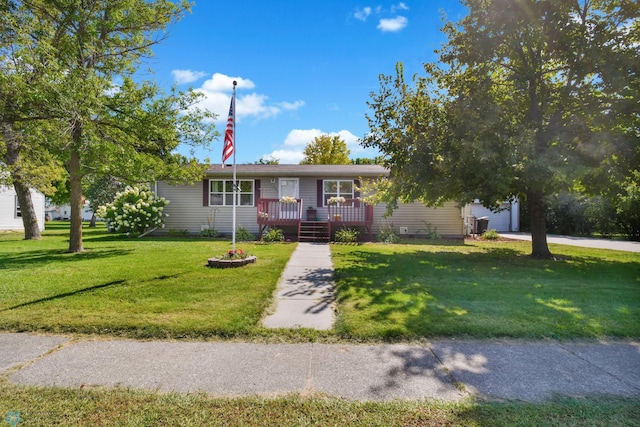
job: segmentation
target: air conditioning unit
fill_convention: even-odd
[[[404,226],[400,226],[402,227],[399,227],[399,234],[404,235],[408,234],[408,227]]]

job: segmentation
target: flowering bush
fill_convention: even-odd
[[[143,234],[146,230],[156,227],[164,227],[163,218],[169,215],[163,214],[163,209],[170,202],[162,197],[156,198],[148,187],[127,187],[123,192],[117,193],[115,200],[111,203],[104,206],[100,206],[96,212],[97,216],[104,218],[109,221],[110,225],[118,232]]]
[[[282,203],[293,204],[297,203],[297,199],[291,196],[284,196],[280,198],[280,202]]]
[[[338,196],[340,197],[330,197],[328,200],[328,204],[332,204],[343,203],[346,201],[344,197]]]

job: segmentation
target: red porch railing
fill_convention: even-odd
[[[296,203],[285,203],[280,201],[280,199],[263,199],[258,199],[257,210],[257,222],[260,226],[262,232],[265,227],[278,225],[283,226],[291,225],[292,226],[298,226],[300,221],[302,220],[302,211],[303,203],[302,199],[296,199]]]
[[[342,225],[349,226],[365,226],[368,231],[373,223],[373,206],[364,203],[357,199],[347,199],[343,202],[328,205],[328,220],[333,227]]]
[[[285,203],[280,201],[280,199],[268,199],[264,198],[258,200],[257,207],[257,222],[260,228],[261,235],[268,226],[294,226],[298,228],[298,232],[300,232],[300,222],[306,220],[304,213],[302,199],[296,199],[298,203]],[[353,226],[364,227],[367,232],[371,234],[371,228],[373,224],[373,206],[365,204],[357,199],[345,199],[345,201],[340,203],[328,205],[327,210],[323,213],[328,216],[320,221],[328,224],[329,232],[329,236],[332,228],[337,228],[343,226]]]

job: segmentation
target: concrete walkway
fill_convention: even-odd
[[[339,344],[268,344],[213,342],[182,342],[73,339],[69,337],[6,333],[0,333],[0,375],[17,384],[75,388],[92,386],[127,387],[165,392],[206,392],[213,396],[230,397],[253,395],[271,397],[292,393],[311,395],[318,393],[361,401],[417,400],[459,401],[474,397],[538,402],[561,395],[579,397],[615,396],[640,399],[640,342],[627,341],[606,343],[438,340],[416,344],[361,345]]]
[[[640,252],[640,242],[628,241],[618,241],[606,239],[589,238],[557,235],[547,235],[547,239],[548,243],[568,245],[591,248],[606,249],[633,252]],[[522,240],[531,241],[531,235],[528,233],[500,233],[500,236],[507,239]]]
[[[287,264],[279,281],[276,297],[277,304],[274,311],[263,320],[263,326],[270,328],[308,328],[322,330],[332,329],[334,319],[334,309],[335,293],[333,279],[333,267],[329,245],[325,243],[316,243],[300,242]]]

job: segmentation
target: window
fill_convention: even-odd
[[[209,202],[210,206],[233,206],[233,180],[210,180],[210,193]],[[254,206],[254,180],[235,180],[238,184],[237,201],[236,206]]]
[[[17,218],[22,217],[21,210],[18,199],[17,194],[15,197],[14,195],[15,205],[14,203],[15,209],[15,217]]]
[[[323,180],[323,196],[324,206],[327,206],[327,200],[332,197],[354,198],[354,180]]]

